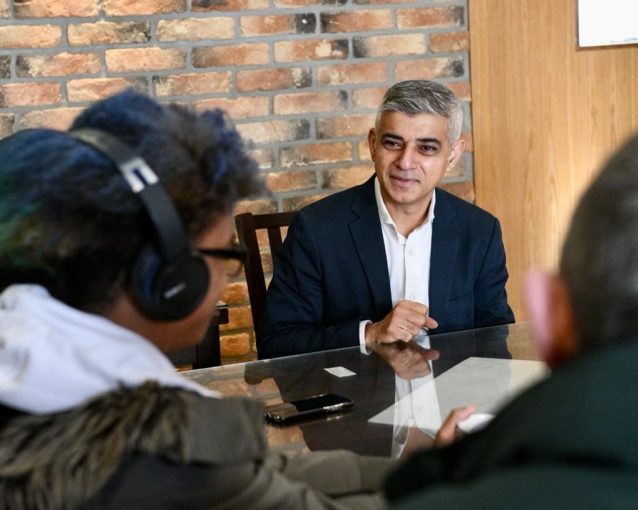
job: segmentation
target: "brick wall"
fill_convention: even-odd
[[[384,89],[396,81],[414,78],[436,79],[449,85],[465,103],[466,116],[464,134],[469,149],[460,165],[445,180],[445,188],[469,200],[473,200],[468,31],[467,26],[467,0],[61,0],[0,0],[0,137],[23,128],[41,126],[64,129],[87,104],[128,86],[141,89],[163,101],[176,101],[200,110],[218,106],[228,110],[252,148],[275,198],[240,204],[240,210],[259,212],[293,210],[334,191],[364,181],[372,172],[366,137]],[[222,353],[226,362],[254,357],[252,326],[244,281],[240,278],[230,284],[224,296],[230,307],[230,323],[222,328]]]

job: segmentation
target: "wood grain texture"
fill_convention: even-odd
[[[562,242],[574,207],[583,190],[609,155],[631,134],[638,129],[638,46],[621,46],[581,49],[576,46],[576,0],[469,0],[475,191],[477,204],[501,219],[510,275],[508,294],[518,321],[527,320],[523,299],[523,279],[529,267],[536,266],[552,269],[556,267]]]

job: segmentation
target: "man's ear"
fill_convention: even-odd
[[[465,141],[459,138],[453,145],[451,149],[450,154],[448,161],[448,171],[455,167],[464,152],[465,145]]]
[[[533,269],[528,273],[525,284],[526,303],[535,342],[540,354],[551,368],[557,367],[572,357],[578,349],[578,343],[574,326],[574,313],[564,280],[560,276],[547,273],[538,269]]]
[[[368,136],[368,141],[371,158],[374,162],[375,153],[376,135],[376,133],[375,128],[371,128],[369,131]]]

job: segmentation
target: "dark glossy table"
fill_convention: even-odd
[[[422,337],[408,344],[391,345],[366,355],[357,347],[184,372],[185,376],[207,387],[229,395],[242,395],[259,399],[266,404],[299,399],[321,393],[336,393],[354,400],[352,411],[282,427],[268,426],[268,439],[271,446],[288,450],[314,450],[343,448],[365,454],[396,456],[402,451],[406,427],[420,430],[422,441],[429,436],[453,406],[475,403],[481,412],[493,413],[514,395],[544,375],[545,371],[531,340],[530,329],[525,323]],[[337,376],[325,369],[336,369]],[[340,371],[353,375],[340,376]]]

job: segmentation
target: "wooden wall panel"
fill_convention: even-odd
[[[510,300],[519,321],[526,319],[522,296],[524,275],[531,265],[555,269],[563,237],[575,203],[589,181],[611,152],[638,128],[638,46],[624,46],[578,49],[576,39],[576,0],[470,0],[469,5],[475,190],[477,204],[495,214],[502,224],[510,274],[508,289]]]

